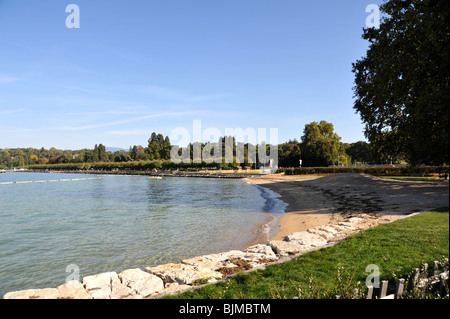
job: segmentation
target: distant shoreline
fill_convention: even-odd
[[[169,172],[165,171],[159,172],[133,171],[114,171],[92,170],[81,170],[77,171],[67,170],[39,170],[29,169],[31,170],[17,171],[14,172],[18,172],[46,173],[60,173],[83,174],[110,175],[125,175],[148,176],[178,177],[187,177],[210,178],[231,178],[235,179],[252,178],[260,178],[265,175],[249,173],[242,173],[214,172]]]

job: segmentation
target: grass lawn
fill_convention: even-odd
[[[366,270],[367,265],[376,264],[380,270],[380,280],[390,280],[388,293],[392,293],[395,288],[395,278],[407,278],[413,269],[421,267],[422,263],[427,263],[431,266],[433,261],[449,257],[449,207],[434,210],[388,224],[384,224],[358,233],[333,246],[304,254],[290,261],[269,266],[263,270],[258,270],[246,273],[238,273],[234,278],[214,284],[208,285],[194,291],[190,291],[170,298],[218,299],[222,298],[231,299],[255,299],[292,298],[296,296],[303,298],[331,298],[337,294],[341,294],[345,297],[357,287],[365,294],[365,281],[369,274]]]

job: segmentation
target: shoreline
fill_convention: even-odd
[[[280,195],[279,199],[287,204],[284,214],[280,216],[275,229],[279,231],[272,236],[268,240],[282,240],[293,233],[306,231],[313,228],[343,222],[349,218],[363,216],[377,222],[393,221],[416,212],[443,206],[449,206],[448,183],[440,181],[425,181],[384,179],[376,176],[353,173],[320,176],[288,175],[277,174],[255,177],[243,178],[246,182],[266,188]]]
[[[315,203],[320,206],[324,206],[326,199],[320,194],[313,192],[301,193],[299,187],[298,183],[303,181],[319,179],[322,176],[308,177],[267,175],[259,178],[245,178],[244,180],[251,184],[268,189],[279,195],[278,199],[284,202],[286,206],[283,213],[279,216],[275,216],[276,225],[272,226],[271,234],[267,240],[282,240],[287,236],[293,233],[302,231],[319,226],[323,226],[337,221],[344,221],[344,219],[338,220],[331,211],[332,207],[318,207],[314,209],[307,208]]]
[[[280,230],[277,226],[281,217],[285,215],[287,205],[289,204],[281,199],[282,196],[277,192],[267,187],[264,187],[254,182],[250,182],[247,178],[244,178],[243,181],[250,185],[257,188],[260,192],[262,198],[266,200],[263,210],[267,215],[266,218],[266,223],[258,226],[256,231],[252,232],[260,234],[254,241],[250,243],[251,245],[260,244],[265,244],[269,242]]]

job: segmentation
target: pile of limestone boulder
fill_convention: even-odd
[[[83,277],[82,282],[70,281],[56,288],[32,289],[5,293],[3,299],[126,299],[157,298],[169,294],[176,294],[209,283],[225,279],[237,272],[263,268],[269,264],[285,261],[306,252],[330,245],[362,229],[368,228],[374,225],[372,218],[353,217],[348,220],[334,225],[319,226],[306,231],[294,233],[286,237],[281,241],[271,241],[266,244],[260,244],[252,246],[242,251],[234,250],[228,252],[206,255],[183,260],[179,263],[164,264],[154,267],[147,267],[143,270],[139,269],[128,269],[119,273],[109,272]]]

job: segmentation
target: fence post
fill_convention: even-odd
[[[434,261],[433,264],[433,274],[434,276],[438,274],[439,261],[438,263],[438,261]]]
[[[430,266],[426,263],[423,265],[424,273],[426,276],[427,278],[428,276],[428,266]]]
[[[372,299],[373,295],[373,291],[374,287],[373,286],[369,286],[368,289],[367,295],[367,299]]]
[[[444,279],[443,273],[440,277],[440,280],[439,293],[441,297],[444,297],[445,290]]]
[[[386,296],[387,292],[388,285],[388,281],[382,281],[382,283],[380,293],[380,299]]]
[[[403,294],[404,287],[405,281],[405,279],[401,278],[398,283],[397,289],[395,295],[395,299],[401,299]]]
[[[417,268],[416,267],[413,279],[413,285],[414,287],[418,284],[420,272],[420,270],[421,269]]]

